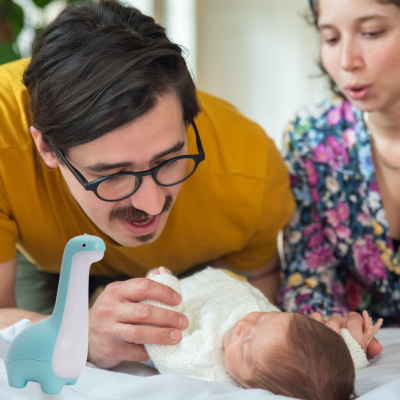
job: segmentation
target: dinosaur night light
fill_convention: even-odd
[[[100,260],[104,257],[105,246],[103,239],[86,234],[72,238],[66,245],[63,257],[59,283],[55,307],[53,313],[49,318],[31,325],[16,336],[5,354],[5,364],[7,372],[9,385],[15,388],[24,388],[29,380],[40,383],[43,392],[50,394],[59,393],[64,385],[72,385],[76,383],[86,364],[88,348],[88,286],[89,270],[92,263]]]

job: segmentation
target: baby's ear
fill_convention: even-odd
[[[59,167],[59,163],[57,158],[54,153],[47,145],[44,141],[41,132],[35,128],[36,127],[31,126],[30,131],[39,153],[44,161],[48,167],[53,168],[55,168]]]

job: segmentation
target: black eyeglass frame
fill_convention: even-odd
[[[190,155],[186,155],[174,157],[163,162],[156,167],[145,171],[133,172],[122,172],[109,175],[91,182],[88,182],[82,174],[73,166],[69,162],[62,151],[56,148],[55,149],[70,171],[84,188],[85,190],[94,192],[97,197],[102,201],[111,202],[121,201],[133,195],[139,188],[142,182],[142,177],[151,175],[155,182],[160,186],[167,187],[174,186],[188,179],[196,170],[200,162],[201,162],[205,159],[205,155],[199,133],[193,120],[191,123],[195,132],[198,154]],[[108,200],[103,198],[98,194],[97,189],[101,183],[110,178],[114,178],[120,176],[126,176],[128,175],[132,175],[138,178],[138,185],[132,193],[122,198],[114,200]],[[194,168],[190,175],[187,176],[183,179],[173,184],[166,185],[159,182],[157,178],[157,175],[160,169],[165,165],[171,162],[182,159],[192,159],[196,162]]]

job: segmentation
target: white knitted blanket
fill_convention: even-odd
[[[226,333],[237,322],[251,312],[263,312],[280,311],[277,307],[273,306],[260,291],[248,283],[234,278],[217,269],[207,268],[201,272],[180,281],[175,277],[167,274],[154,275],[151,279],[171,287],[182,295],[182,302],[179,306],[171,307],[152,300],[142,301],[145,303],[180,312],[187,316],[190,323],[188,328],[182,331],[182,340],[176,345],[171,346],[153,345],[145,345],[151,359],[161,373],[168,373],[210,381],[219,382],[235,386],[240,386],[229,374],[225,367],[223,340]],[[345,338],[354,360],[366,359],[365,355],[358,343],[349,335]],[[356,369],[364,366],[356,364]]]

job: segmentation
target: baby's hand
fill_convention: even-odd
[[[375,325],[373,325],[371,316],[369,318],[368,312],[364,310],[363,313],[363,321],[364,319],[363,328],[363,333],[365,345],[365,347],[367,347],[382,325],[383,321],[382,317],[377,321]]]
[[[382,325],[383,320],[379,319],[373,327],[372,320],[368,315],[368,311],[364,311],[362,316],[355,312],[351,312],[345,317],[335,314],[331,315],[327,320],[318,313],[311,314],[310,317],[322,323],[340,335],[340,328],[346,328],[352,336],[360,345],[366,353],[368,358],[372,358],[378,355],[382,352],[382,347],[374,336]]]
[[[372,323],[372,318],[369,317],[368,312],[364,310],[362,318],[358,313],[350,313],[347,319],[346,327],[355,340],[357,341],[365,352],[368,353],[367,349],[370,343],[382,325],[384,319],[380,318],[374,326]]]
[[[148,278],[150,278],[156,275],[161,274],[166,274],[173,275],[171,271],[168,269],[164,267],[160,267],[157,269],[153,269],[148,272],[146,276]]]

